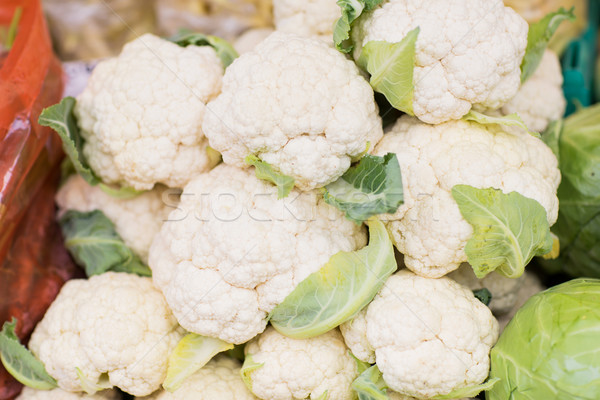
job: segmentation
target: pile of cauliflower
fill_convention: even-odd
[[[489,354],[499,335],[498,317],[506,318],[535,284],[528,272],[514,280],[494,272],[479,280],[468,263],[465,247],[474,230],[463,217],[450,191],[458,184],[518,193],[537,202],[544,208],[549,226],[557,220],[558,205],[556,193],[560,178],[556,157],[543,141],[528,131],[541,132],[565,110],[558,56],[547,50],[534,75],[522,85],[520,66],[526,50],[528,26],[523,18],[497,0],[387,0],[360,15],[351,33],[355,51],[347,55],[335,49],[331,33],[342,12],[334,0],[274,0],[275,29],[245,32],[233,45],[241,55],[227,66],[214,46],[180,45],[146,33],[124,47],[120,55],[100,62],[77,99],[74,114],[84,142],[81,151],[96,176],[105,184],[143,191],[135,196],[114,197],[75,174],[65,180],[56,197],[60,213],[100,211],[111,221],[122,240],[152,271],[152,278],[112,271],[67,282],[31,336],[29,347],[58,385],[49,391],[26,388],[18,399],[116,399],[120,390],[142,399],[184,399],[347,400],[358,398],[353,384],[370,365],[376,365],[384,382],[379,388],[391,399],[432,399],[484,384],[490,368]],[[340,326],[321,335],[305,339],[288,338],[269,325],[270,314],[308,276],[320,270],[335,253],[357,251],[368,245],[367,227],[350,220],[323,199],[323,188],[339,179],[365,152],[377,156],[395,153],[402,173],[403,204],[393,213],[378,215],[400,255],[398,272],[389,277],[370,304]],[[415,49],[413,115],[404,114],[384,130],[381,111],[366,73],[357,66],[363,44],[372,41],[398,42],[417,26],[420,30]],[[171,354],[184,335],[191,333],[245,347],[239,360],[224,352],[202,367],[174,391],[163,390]],[[280,198],[273,184],[258,178],[247,157],[252,156],[294,181],[288,197]],[[530,130],[462,119],[471,110],[501,115],[518,113]],[[487,288],[493,296],[489,307],[475,297],[473,290]]]

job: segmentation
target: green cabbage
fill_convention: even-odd
[[[552,227],[552,231],[560,240],[560,255],[558,259],[550,261],[542,260],[543,264],[551,269],[561,270],[575,277],[589,277],[600,278],[600,104],[583,109],[563,120],[553,123],[543,135],[543,138],[556,154],[559,162],[562,178],[558,191],[559,205],[559,213],[557,223]]]
[[[600,337],[600,279],[576,279],[539,293],[530,298],[514,317],[505,329],[496,345],[491,352],[491,368],[490,379],[501,379],[486,395],[486,400],[502,400],[511,399],[535,400],[598,399],[600,391],[600,349],[598,345]]]

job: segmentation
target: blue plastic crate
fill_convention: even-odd
[[[594,73],[597,54],[598,36],[600,20],[600,0],[590,0],[589,3],[588,15],[589,23],[587,28],[581,36],[569,44],[563,55],[561,64],[564,78],[563,89],[565,97],[567,101],[567,107],[565,115],[571,114],[580,106],[586,107],[592,104],[594,100]]]

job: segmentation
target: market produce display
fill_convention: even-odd
[[[53,99],[31,115],[55,143],[60,139],[66,157],[58,169],[61,154],[55,145],[40,193],[45,195],[44,229],[57,252],[48,256],[49,263],[68,266],[32,319],[15,304],[1,313],[0,362],[25,387],[20,394],[13,383],[0,400],[104,399],[423,400],[430,399],[559,400],[600,398],[600,281],[600,232],[598,228],[600,105],[589,106],[563,119],[566,107],[559,55],[547,47],[563,22],[572,22],[578,13],[558,6],[537,17],[497,0],[290,0],[221,2],[209,0],[193,12],[186,0],[156,3],[161,30],[148,25],[109,57],[68,68],[71,81],[59,102],[63,84],[54,85]],[[23,35],[18,0],[12,0],[0,37],[8,51]],[[60,20],[60,3],[49,15]],[[36,222],[26,214],[23,221],[34,227]],[[19,118],[7,112],[1,121]]]

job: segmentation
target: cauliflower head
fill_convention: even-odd
[[[273,5],[274,23],[277,30],[284,32],[297,34],[303,36],[308,36],[319,37],[331,43],[333,39],[333,28],[337,20],[341,15],[341,11],[335,0],[308,0],[304,1],[290,0],[273,0]]]
[[[154,283],[161,289],[180,324],[188,331],[238,344],[246,342],[265,329],[267,314],[310,274],[320,269],[338,251],[352,251],[366,244],[366,232],[363,228],[346,219],[341,212],[325,203],[318,191],[304,192],[293,190],[287,198],[278,200],[275,187],[256,178],[252,169],[242,169],[222,163],[208,173],[199,176],[184,188],[178,210],[173,211],[155,238],[150,250],[149,265],[152,270]]]
[[[518,310],[522,307],[529,298],[538,293],[546,289],[546,288],[535,274],[526,270],[523,276],[523,281],[517,293],[517,298],[513,305],[512,309],[510,311],[499,316],[498,319],[500,330],[503,331],[506,326],[514,316]]]
[[[79,175],[72,175],[60,188],[56,196],[56,202],[59,208],[59,216],[69,210],[76,210],[82,212],[87,212],[100,209],[113,223],[117,232],[121,237],[126,245],[146,263],[148,259],[148,252],[154,236],[159,231],[163,221],[167,219],[169,212],[175,208],[177,203],[177,197],[175,191],[171,197],[167,188],[157,188],[144,192],[132,198],[116,198],[106,193],[98,186],[91,186]]]
[[[352,158],[364,152],[370,142],[371,149],[383,136],[381,121],[371,88],[354,63],[318,39],[307,38],[276,31],[249,53],[242,55],[229,66],[224,76],[222,93],[208,104],[209,111],[204,120],[203,129],[213,148],[222,153],[224,163],[247,168],[243,158],[253,153],[286,175],[294,177],[298,188],[308,190],[323,186],[337,179],[349,168]]]
[[[456,389],[481,383],[489,374],[489,353],[498,336],[498,323],[485,305],[475,298],[472,292],[449,278],[431,279],[418,276],[407,270],[402,270],[388,278],[384,286],[366,310],[366,331],[362,332],[374,350],[376,362],[389,388],[403,395],[424,398],[447,394]],[[351,342],[346,342],[354,355],[365,362],[369,359],[357,355]],[[342,333],[347,337],[348,329],[343,329]]]
[[[346,400],[355,399],[351,384],[358,375],[357,364],[350,354],[338,329],[332,330],[322,335],[308,339],[292,339],[280,334],[270,326],[265,332],[246,345],[245,351],[246,357],[251,356],[253,362],[264,365],[248,373],[253,393],[261,399],[269,400],[318,399],[327,391],[327,399]]]
[[[83,152],[93,170],[104,182],[122,184],[141,190],[151,189],[156,183],[162,183],[170,187],[183,187],[192,177],[213,167],[218,161],[207,152],[207,141],[203,134],[201,127],[206,111],[206,103],[220,93],[223,71],[223,65],[211,46],[190,46],[183,48],[173,43],[150,34],[145,34],[124,46],[120,56],[100,62],[95,68],[84,91],[78,96],[74,111],[85,142]]]
[[[516,113],[522,118],[524,122],[530,130],[538,132],[544,131],[550,122],[561,118],[565,112],[566,102],[562,89],[563,77],[558,56],[550,50],[546,50],[537,69],[534,73],[521,87],[515,96],[501,108],[501,112],[506,115]]]
[[[389,152],[396,153],[402,172],[404,202],[394,215],[382,216],[397,248],[404,256],[404,262],[409,269],[423,276],[435,278],[442,276],[458,268],[461,263],[468,261],[464,249],[473,232],[472,227],[462,216],[451,194],[452,187],[458,184],[464,184],[479,188],[495,188],[507,193],[514,191],[539,202],[546,211],[550,226],[557,220],[558,204],[556,193],[560,178],[556,157],[542,141],[521,130],[509,130],[497,125],[485,125],[459,120],[437,125],[424,124],[414,117],[402,116],[384,137],[375,149],[376,155],[383,155]]]
[[[373,348],[367,338],[367,321],[366,308],[364,308],[350,320],[339,326],[340,330],[343,335],[345,342],[351,350],[355,357],[370,364],[375,364],[375,353]]]
[[[238,37],[236,39],[233,44],[234,47],[238,54],[244,54],[248,52],[253,51],[256,46],[270,35],[274,30],[271,28],[254,28],[246,31]]]
[[[480,280],[476,277],[471,266],[467,263],[463,263],[457,270],[451,272],[448,277],[454,280],[460,284],[472,290],[478,290],[486,287],[492,295],[492,298],[489,307],[495,315],[500,315],[506,313],[512,309],[517,301],[519,292],[525,279],[525,274],[518,278],[507,278],[494,271],[490,273]]]
[[[50,390],[38,390],[25,386],[19,396],[14,400],[119,400],[122,398],[116,390],[104,390],[92,395],[88,395],[82,392],[68,392],[59,388],[57,388]]]
[[[173,392],[169,392],[165,390],[161,390],[149,396],[137,399],[141,400],[186,400],[190,399],[199,400],[253,400],[257,398],[246,388],[240,374],[240,364],[236,361],[226,357],[222,356],[214,359],[204,366],[194,374],[187,378],[179,388]]]
[[[28,347],[44,364],[48,372],[57,382],[60,388],[69,391],[81,391],[82,387],[76,372],[77,367],[89,381],[95,383],[103,379],[131,394],[139,396],[147,395],[158,389],[166,376],[167,358],[182,336],[181,332],[162,295],[153,285],[151,279],[124,273],[109,272],[93,276],[86,280],[77,279],[68,281],[63,287],[32,334]]]
[[[415,115],[424,122],[435,124],[463,117],[471,108],[482,109],[497,109],[514,96],[520,85],[520,66],[526,49],[528,29],[526,21],[510,8],[504,6],[502,0],[385,0],[380,6],[364,14],[357,20],[351,37],[355,45],[354,58],[358,60],[363,46],[370,41],[400,42],[412,29],[421,28],[416,43],[416,60],[413,79],[414,85],[413,110]]]

